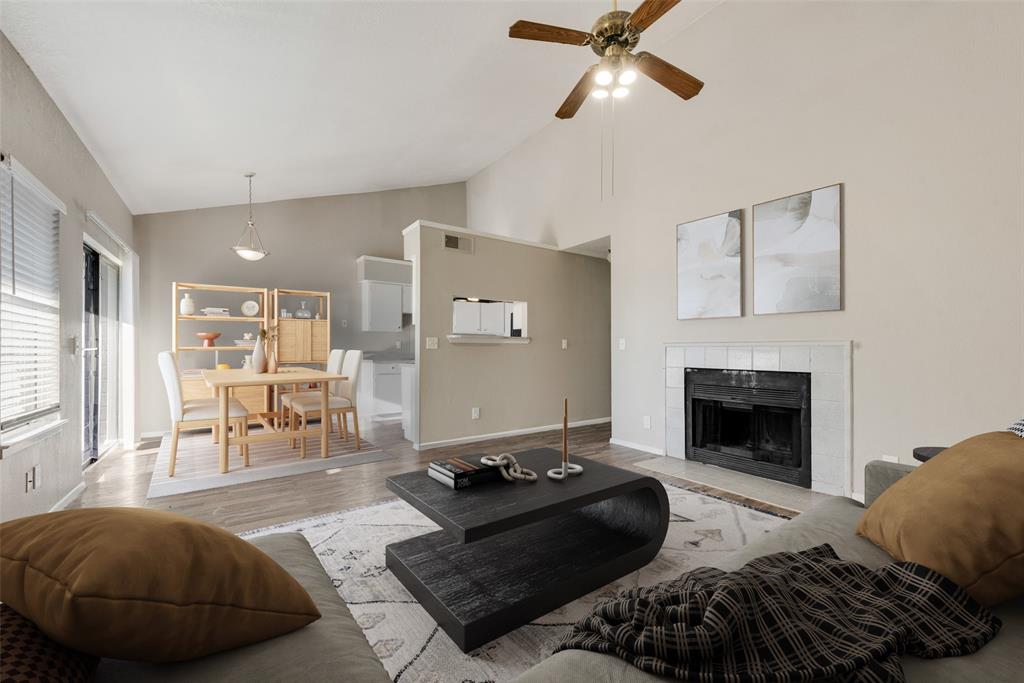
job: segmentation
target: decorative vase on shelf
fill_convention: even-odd
[[[312,311],[307,308],[307,301],[300,301],[300,308],[295,311],[294,317],[298,319],[312,319]]]
[[[257,373],[261,373],[266,372],[268,363],[265,348],[264,340],[260,339],[255,343],[252,359],[252,369]]]
[[[278,371],[278,365],[276,357],[276,354],[272,348],[267,355],[267,367],[266,372],[269,374],[276,374]]]
[[[179,304],[179,311],[181,315],[194,315],[196,310],[195,305],[195,301],[189,292],[185,292]]]

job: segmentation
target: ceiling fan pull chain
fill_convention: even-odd
[[[614,198],[615,194],[615,102],[613,98],[611,106],[611,129],[610,133],[611,137],[611,148],[610,152],[611,156],[611,165],[610,172],[611,176],[610,180],[611,190],[611,197]]]
[[[601,202],[603,202],[604,196],[604,101],[601,101],[600,105],[601,109],[600,125],[599,129],[600,143],[600,191],[599,193]]]

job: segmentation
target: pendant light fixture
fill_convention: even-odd
[[[237,244],[232,248],[239,257],[248,261],[258,261],[264,258],[268,253],[263,246],[253,221],[252,202],[252,179],[255,174],[250,172],[244,175],[248,179],[249,185],[249,200],[248,204],[249,212],[249,216],[247,226],[243,232]]]

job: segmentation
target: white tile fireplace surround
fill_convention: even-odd
[[[684,378],[686,367],[740,370],[810,372],[811,378],[811,490],[836,495],[852,495],[852,452],[851,343],[847,341],[815,341],[811,342],[739,342],[717,343],[710,342],[666,344],[665,355],[666,399],[666,452],[670,456],[684,459],[686,450]]]

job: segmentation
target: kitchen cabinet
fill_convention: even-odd
[[[362,281],[362,331],[391,332],[401,331],[402,327],[403,299],[403,284],[372,281]]]
[[[481,310],[479,302],[462,301],[453,301],[453,326],[452,330],[454,334],[479,334],[481,318]]]
[[[409,285],[402,285],[402,314],[413,314],[413,288],[411,284]]]
[[[453,301],[453,334],[471,334],[501,336],[510,336],[510,327],[508,320],[507,309],[508,305],[504,302],[487,302]]]
[[[390,416],[399,414],[402,410],[401,372],[401,363],[386,363],[374,362],[373,376],[374,380],[374,411],[376,416]]]

